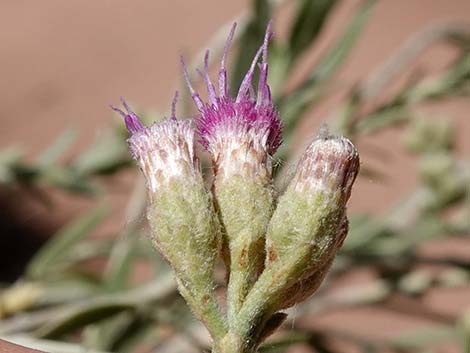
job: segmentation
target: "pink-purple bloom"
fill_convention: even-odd
[[[146,179],[148,188],[153,192],[157,191],[160,185],[169,181],[173,178],[183,178],[190,182],[192,178],[198,180],[202,178],[199,162],[195,152],[195,141],[194,137],[195,133],[191,120],[177,120],[175,114],[177,93],[173,101],[171,117],[155,123],[149,126],[144,126],[138,117],[122,99],[122,103],[126,111],[113,107],[111,108],[124,117],[127,128],[131,135],[128,140],[129,148],[132,156],[138,163]]]
[[[218,177],[236,175],[270,177],[272,166],[271,156],[275,153],[281,142],[282,123],[272,101],[270,88],[267,82],[268,72],[267,58],[269,41],[272,35],[270,22],[269,22],[262,44],[253,59],[251,65],[242,82],[236,97],[230,97],[227,79],[226,61],[230,45],[234,35],[236,24],[233,25],[224,48],[218,75],[218,91],[209,76],[209,50],[205,55],[203,72],[198,71],[204,80],[207,90],[207,102],[204,102],[191,85],[185,64],[181,58],[185,78],[192,97],[200,115],[195,119],[197,132],[201,143],[211,155]],[[177,165],[191,164],[193,170],[196,165],[196,159],[194,141],[194,130],[190,120],[177,120],[175,116],[176,95],[172,105],[171,118],[147,127],[143,125],[139,118],[122,99],[123,110],[113,107],[124,119],[127,128],[131,135],[128,140],[130,152],[143,171],[152,190],[156,188],[157,178],[153,174],[177,174]],[[259,66],[259,78],[256,95],[253,86],[253,79],[256,67]],[[185,160],[185,164],[176,163],[177,158]],[[169,173],[164,172],[165,168],[170,169]],[[188,151],[183,153],[183,148]]]
[[[207,102],[203,101],[199,95],[191,85],[185,64],[182,59],[184,73],[191,95],[200,114],[196,121],[197,129],[202,145],[214,156],[220,154],[220,147],[231,137],[240,137],[248,143],[257,145],[256,148],[270,156],[274,154],[281,142],[281,135],[282,125],[277,112],[273,105],[270,89],[267,81],[268,69],[267,58],[269,41],[272,35],[270,22],[266,31],[263,43],[257,52],[248,71],[243,80],[235,99],[230,96],[227,80],[227,73],[225,65],[229,48],[235,32],[236,24],[233,25],[225,46],[218,75],[218,94],[209,76],[209,51],[206,52],[203,72],[198,71],[205,81],[208,98]],[[256,97],[253,87],[254,72],[260,58],[261,58],[258,87]]]
[[[111,110],[112,109],[121,115],[124,119],[126,127],[131,134],[133,134],[144,129],[144,126],[137,115],[133,112],[123,98],[121,98],[121,102],[125,110],[125,111],[122,110],[114,106],[111,106]]]

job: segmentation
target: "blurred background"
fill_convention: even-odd
[[[0,335],[2,339],[49,352],[205,352],[210,344],[204,331],[187,310],[175,290],[168,267],[148,246],[144,219],[145,193],[143,183],[127,154],[123,122],[107,107],[125,97],[147,121],[159,120],[168,111],[175,88],[184,94],[177,111],[181,117],[194,115],[182,84],[179,55],[184,54],[192,68],[202,64],[202,51],[211,47],[214,67],[232,21],[239,21],[236,43],[230,55],[232,87],[236,87],[262,37],[268,18],[274,18],[275,37],[270,49],[270,83],[285,126],[285,142],[277,157],[276,184],[282,190],[299,154],[323,122],[334,132],[352,137],[361,152],[362,170],[350,201],[351,231],[328,279],[314,297],[291,310],[290,321],[266,343],[261,352],[466,352],[470,351],[470,1],[392,0],[371,1],[341,0],[146,1],[24,1],[2,1],[0,16]],[[223,269],[216,275],[222,285]]]

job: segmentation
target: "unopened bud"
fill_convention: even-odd
[[[349,139],[342,137],[336,137],[329,136],[321,138],[317,138],[309,145],[299,161],[296,173],[290,185],[298,192],[307,194],[314,197],[323,194],[327,197],[325,201],[339,201],[344,207],[350,196],[352,187],[359,169],[359,156],[356,149]]]
[[[334,255],[341,245],[347,233],[346,205],[351,193],[351,189],[359,169],[359,156],[353,144],[345,137],[319,137],[309,145],[300,160],[294,177],[283,196],[281,197],[268,229],[267,238],[267,254],[266,267],[288,266],[285,276],[289,276],[282,288],[282,295],[277,304],[281,307],[286,307],[304,299],[317,289],[330,266]]]
[[[239,333],[239,337],[244,337],[256,327],[266,322],[279,310],[290,306],[305,299],[319,287],[347,233],[346,203],[351,193],[351,188],[359,169],[359,156],[353,144],[347,139],[342,137],[321,136],[310,144],[300,159],[295,176],[285,192],[281,197],[269,225],[266,237],[266,247],[267,255],[265,269],[247,296],[234,325]]]

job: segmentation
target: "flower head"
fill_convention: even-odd
[[[154,193],[163,183],[167,183],[173,178],[202,178],[198,159],[195,153],[195,147],[194,130],[191,120],[177,120],[175,114],[175,108],[177,96],[176,94],[172,106],[172,113],[170,118],[155,123],[147,127],[143,125],[139,118],[130,108],[123,99],[122,101],[125,111],[114,107],[111,108],[124,117],[126,126],[131,135],[128,140],[129,148],[132,156],[138,163],[146,179],[148,187]]]
[[[206,52],[204,63],[204,72],[198,71],[205,81],[208,95],[208,101],[204,102],[192,86],[183,59],[182,64],[186,80],[192,97],[200,114],[196,122],[201,142],[211,155],[217,175],[250,174],[258,175],[264,173],[271,174],[271,162],[269,157],[273,155],[281,143],[281,135],[282,125],[277,112],[273,105],[270,89],[267,83],[268,66],[267,62],[268,44],[272,35],[270,22],[266,31],[263,43],[257,52],[235,98],[230,97],[227,81],[227,72],[225,66],[226,58],[237,24],[233,25],[225,46],[218,75],[218,94],[209,76],[209,51]],[[252,83],[255,69],[261,56],[260,70],[257,95],[255,95]]]

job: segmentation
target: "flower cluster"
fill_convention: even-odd
[[[354,146],[348,139],[323,133],[310,144],[300,158],[295,175],[282,195],[278,195],[272,181],[272,157],[281,143],[282,123],[273,103],[268,82],[268,45],[272,35],[270,22],[263,40],[236,95],[232,97],[229,93],[225,63],[235,30],[235,24],[231,30],[223,52],[219,71],[217,91],[209,75],[209,51],[205,55],[203,71],[198,71],[207,88],[207,101],[203,100],[191,84],[188,71],[182,58],[183,73],[199,115],[193,120],[176,119],[176,95],[172,105],[171,117],[148,127],[144,126],[136,114],[123,102],[124,110],[112,108],[123,116],[130,135],[128,141],[130,153],[137,162],[146,179],[150,199],[147,215],[152,232],[152,242],[174,269],[179,290],[197,317],[205,324],[214,340],[214,353],[253,353],[261,341],[282,323],[287,315],[279,311],[305,299],[316,291],[328,270],[347,233],[346,204],[351,194],[351,189],[359,169],[359,156]],[[219,255],[224,259],[228,274],[226,310],[222,310],[214,291],[213,273]],[[196,150],[197,139],[211,156],[214,178],[210,190],[206,188]],[[256,93],[252,85],[256,67],[260,66]]]

